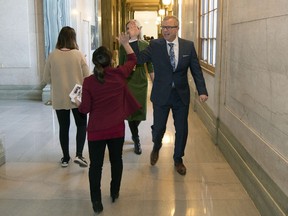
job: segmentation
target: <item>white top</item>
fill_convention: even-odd
[[[68,109],[77,108],[76,104],[72,103],[70,99],[69,94],[76,84],[82,85],[84,78],[91,74],[89,68],[83,55],[80,51],[76,49],[64,51],[58,50],[60,49],[56,49],[52,52],[51,52],[46,62],[44,72],[43,78],[43,82],[47,83],[51,83],[51,87],[52,105],[54,109]]]

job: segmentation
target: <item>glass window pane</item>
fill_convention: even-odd
[[[209,27],[208,25],[209,31],[209,36],[207,37],[212,38],[213,36],[213,26],[214,28],[213,21],[213,13],[209,13],[209,25],[208,23]]]
[[[208,41],[208,61],[207,59],[208,64],[211,64],[211,50],[212,52],[211,48],[212,46],[211,42],[213,41],[209,40]]]
[[[200,1],[201,5],[201,15],[199,16],[200,20],[200,27],[199,32],[201,43],[201,59],[203,63],[204,61],[204,66],[205,68],[205,64],[215,67],[216,61],[216,56],[217,24],[217,5],[218,1],[216,0],[202,0]]]
[[[208,13],[208,0],[203,0],[203,11],[204,15],[206,13]]]
[[[204,36],[204,29],[205,27],[204,16],[201,17],[200,30],[200,37],[203,38]]]
[[[207,61],[207,40],[202,40],[202,59],[205,61]]]
[[[216,0],[214,0],[214,5],[213,9],[217,9],[218,1]]]
[[[209,11],[210,11],[214,9],[214,5],[213,7],[214,3],[213,5],[214,0],[209,0]]]
[[[216,39],[214,39],[213,48],[213,60],[212,65],[215,66],[216,64]]]
[[[214,15],[213,26],[213,37],[216,38],[217,32],[217,11],[218,10],[214,11]]]
[[[201,8],[200,12],[202,16],[204,13],[204,8],[205,2],[204,1],[206,0],[201,0]]]
[[[208,23],[208,15],[206,15],[208,14],[204,15],[203,30],[203,37],[207,38],[208,37],[207,33]]]
[[[201,40],[201,52],[202,50],[201,54],[201,58],[203,61],[204,57],[204,40]]]

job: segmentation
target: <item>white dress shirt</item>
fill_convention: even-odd
[[[178,37],[176,37],[174,41],[171,42],[167,41],[166,40],[167,44],[166,42],[167,50],[167,51],[169,55],[170,45],[169,47],[168,43],[172,43],[174,44],[173,46],[175,57],[175,68],[177,68],[179,57],[179,48]]]

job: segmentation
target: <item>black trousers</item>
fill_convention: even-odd
[[[92,203],[96,201],[101,201],[101,183],[102,171],[106,145],[108,146],[109,154],[109,158],[111,165],[111,175],[110,190],[110,194],[115,194],[119,192],[121,183],[123,168],[122,154],[124,141],[124,137],[112,139],[106,140],[88,141],[88,145],[90,161],[89,174],[90,190],[90,194]]]
[[[141,121],[135,121],[137,120],[130,121],[129,119],[128,123],[132,136],[134,139],[138,139],[139,138],[139,134],[138,127],[140,125]]]
[[[63,158],[70,159],[69,148],[69,138],[70,118],[70,110],[56,110],[57,117],[59,125],[59,137],[62,150],[63,154]],[[78,108],[73,108],[72,111],[77,129],[76,138],[76,156],[82,156],[82,154],[86,138],[87,117],[87,115],[79,112]]]

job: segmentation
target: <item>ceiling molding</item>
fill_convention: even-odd
[[[160,0],[126,0],[127,7],[132,11],[158,11],[160,8]]]

